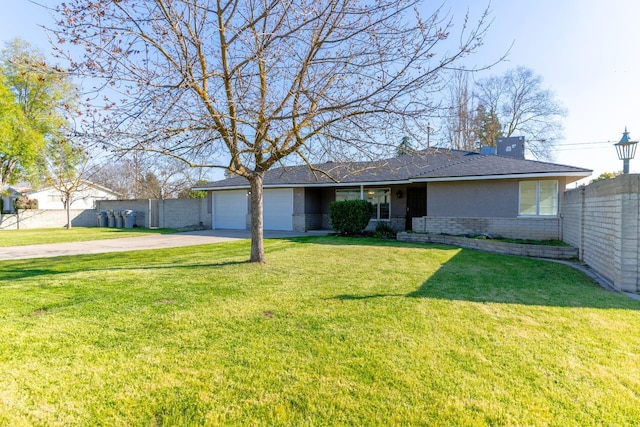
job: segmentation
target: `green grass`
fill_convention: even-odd
[[[70,229],[62,228],[40,229],[12,230],[0,230],[0,247],[21,246],[39,244],[87,241],[112,239],[126,237],[133,237],[151,234],[163,234],[176,232],[176,230],[170,229],[155,229],[141,228],[125,229],[109,228],[87,227],[73,227]]]
[[[85,425],[147,426],[160,425],[445,425],[640,425],[640,302],[602,289],[584,275],[562,264],[445,247],[329,237],[266,241],[268,265],[245,264],[249,249],[247,241],[165,250],[0,262],[0,425],[24,426]]]

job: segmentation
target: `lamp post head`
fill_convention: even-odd
[[[623,160],[624,164],[623,173],[629,173],[629,160],[634,158],[637,146],[638,141],[631,141],[629,137],[629,133],[625,126],[625,130],[621,139],[618,143],[614,144],[618,156],[620,160]]]

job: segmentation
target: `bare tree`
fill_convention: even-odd
[[[66,228],[70,230],[72,226],[70,214],[71,206],[74,202],[86,196],[83,194],[91,188],[91,183],[85,180],[83,176],[88,164],[88,157],[84,147],[80,144],[65,137],[59,137],[50,143],[47,150],[46,163],[46,182],[56,190],[60,194],[60,198],[66,211],[67,221]]]
[[[502,136],[524,136],[527,142],[526,148],[536,159],[551,159],[553,144],[562,137],[562,126],[561,119],[566,115],[566,111],[556,99],[552,91],[543,87],[543,80],[541,76],[537,75],[530,69],[523,67],[519,67],[505,73],[501,76],[494,76],[478,81],[476,85],[476,93],[480,104],[484,106],[488,112],[494,112],[497,120],[501,125]]]
[[[188,193],[191,188],[199,181],[204,181],[203,168],[193,168],[185,167],[185,163],[176,158],[160,155],[155,155],[147,159],[146,166],[146,170],[153,173],[157,181],[158,194],[158,198],[164,199],[171,198],[178,198],[181,194]]]
[[[89,180],[118,192],[124,199],[158,199],[177,198],[189,193],[190,189],[198,182],[206,182],[206,176],[202,168],[186,168],[184,162],[175,158],[136,150],[129,152],[127,156],[110,155],[93,164],[84,175]]]
[[[85,178],[97,184],[110,189],[120,194],[123,199],[128,199],[135,198],[134,187],[134,175],[131,169],[131,164],[127,161],[119,160],[110,158],[106,160],[102,159],[98,162],[94,161],[87,169],[84,175]]]
[[[394,141],[416,129],[426,129],[425,123],[436,107],[431,95],[442,88],[441,74],[478,48],[488,27],[486,11],[473,26],[465,18],[457,29],[452,18],[438,9],[424,17],[417,12],[428,8],[419,0],[70,0],[59,6],[59,24],[55,32],[59,46],[66,42],[84,47],[84,55],[71,61],[75,72],[105,81],[99,100],[104,113],[100,120],[103,130],[102,143],[117,149],[140,149],[177,158],[192,166],[221,168],[247,179],[251,189],[251,262],[264,262],[263,229],[263,178],[266,171],[295,155],[309,164],[328,153],[335,158],[361,158],[395,150]]]
[[[444,144],[458,150],[474,151],[478,148],[480,136],[481,120],[476,102],[469,84],[468,77],[468,73],[464,70],[456,70],[449,84],[449,91],[448,110],[444,119],[445,139]]]

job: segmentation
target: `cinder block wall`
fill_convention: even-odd
[[[210,229],[212,225],[212,216],[207,207],[208,198],[203,199],[170,199],[158,201],[159,227],[164,228],[186,229],[191,228],[203,228]],[[135,200],[99,201],[97,207],[98,211],[115,210],[132,210],[137,212],[136,221],[136,225],[142,227],[149,227],[149,223],[151,203],[146,199]]]
[[[584,187],[575,190],[571,190],[564,193],[561,199],[562,219],[562,240],[581,250],[583,238],[581,226],[584,214],[583,210],[584,206],[583,200],[584,196]],[[582,254],[580,251],[580,259],[582,259]]]
[[[149,200],[139,199],[137,200],[102,200],[96,202],[96,209],[98,212],[111,210],[115,211],[132,210],[136,212],[136,225],[139,227],[143,227],[148,228],[149,226],[148,220],[149,206]]]
[[[548,218],[480,218],[458,217],[422,217],[413,219],[412,228],[415,232],[454,235],[488,234],[506,238],[541,240],[559,240],[561,236],[560,220],[556,217]]]
[[[18,214],[2,214],[0,218],[0,230],[30,229],[47,228],[61,228],[66,226],[67,222],[67,214],[66,210],[60,210],[28,209],[20,211]],[[88,227],[97,225],[97,211],[93,209],[81,210],[72,210],[70,212],[71,223],[72,227]]]
[[[160,202],[160,217],[161,227],[166,228],[204,228],[211,229],[211,214],[207,214],[206,203],[206,199],[168,199]]]
[[[639,236],[640,222],[640,175],[634,174],[618,177],[594,183],[588,186],[565,192],[561,204],[564,213],[563,230],[564,240],[580,249],[580,258],[586,263],[606,278],[610,280],[617,289],[630,292],[640,292],[640,272],[638,260],[640,253],[640,240]]]

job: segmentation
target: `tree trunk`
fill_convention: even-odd
[[[264,249],[263,230],[263,173],[255,173],[249,180],[251,190],[250,191],[251,225],[251,253],[249,262],[254,262],[265,263],[266,261]]]
[[[68,230],[71,229],[70,210],[70,202],[68,197],[67,200],[65,203],[67,220],[67,223],[66,227]]]

